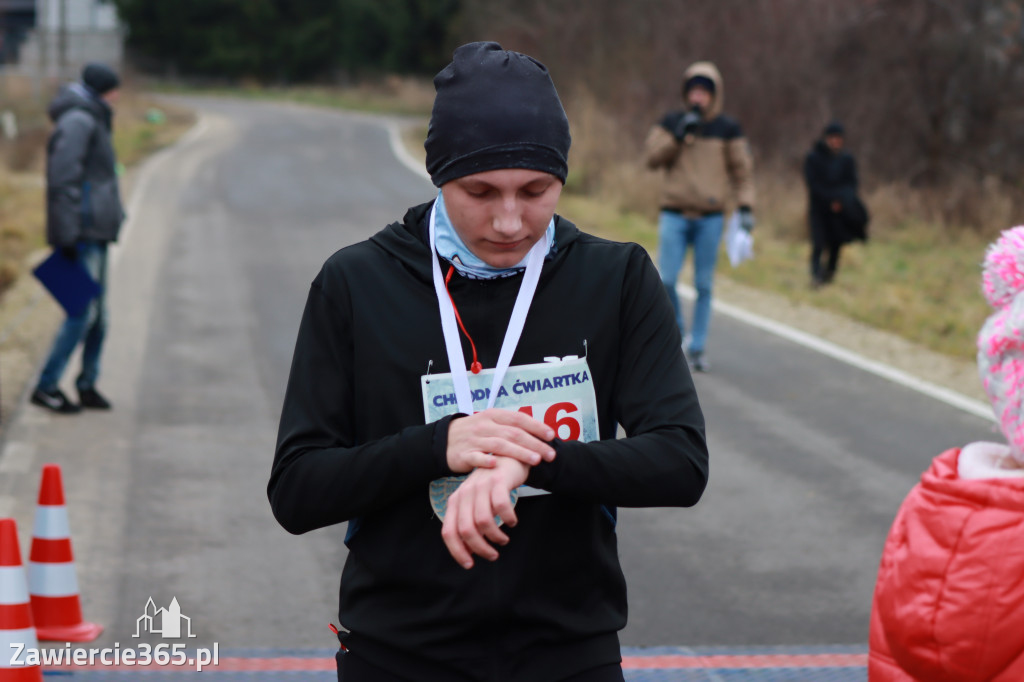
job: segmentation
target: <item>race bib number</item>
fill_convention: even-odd
[[[497,408],[520,411],[550,426],[561,440],[590,442],[600,438],[595,392],[589,368],[585,359],[573,355],[563,358],[548,358],[542,363],[509,367],[493,404]],[[422,375],[421,382],[425,421],[429,423],[459,411],[451,374]],[[466,476],[440,478],[430,484],[430,499],[434,510],[443,521],[448,498]],[[487,369],[469,376],[474,412],[486,409],[490,395],[494,369]],[[513,491],[512,499],[547,494],[547,492],[524,485]]]

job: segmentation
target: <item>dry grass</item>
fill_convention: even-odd
[[[867,195],[867,203],[875,212],[870,243],[849,245],[843,250],[838,277],[831,286],[815,291],[809,287],[809,251],[806,222],[806,198],[800,182],[781,183],[776,175],[759,175],[761,203],[759,207],[754,259],[734,269],[722,254],[718,275],[755,288],[781,294],[792,300],[830,310],[879,329],[890,331],[935,351],[966,359],[975,356],[974,338],[989,311],[979,291],[980,265],[986,245],[999,229],[989,234],[938,225],[907,217],[905,204],[920,201],[899,188],[883,187]],[[580,227],[613,239],[638,242],[654,254],[657,247],[656,220],[647,212],[628,211],[606,203],[602,198],[568,195],[563,200],[559,211],[578,223]],[[1013,224],[1006,219],[1000,227]]]
[[[384,113],[417,116],[429,116],[433,104],[434,90],[430,80],[407,77],[391,76],[378,83],[368,83],[345,87],[313,86],[269,87],[254,83],[236,87],[210,86],[196,86],[162,83],[153,83],[150,89],[171,94],[204,94],[290,102],[376,113]]]
[[[792,300],[810,304],[839,313],[879,329],[890,331],[938,352],[969,359],[975,355],[974,338],[989,311],[979,291],[980,265],[987,240],[969,231],[954,232],[921,223],[900,227],[878,222],[873,224],[873,238],[869,243],[848,245],[843,251],[838,276],[832,285],[816,291],[809,288],[808,244],[776,235],[774,224],[762,224],[757,234],[755,259],[726,274],[742,284],[783,294]]]
[[[126,93],[118,103],[115,121],[114,142],[119,162],[127,166],[132,166],[159,149],[171,144],[194,124],[195,116],[193,112],[155,99],[150,95],[135,93]]]
[[[403,143],[406,149],[412,157],[425,163],[426,155],[424,144],[428,130],[427,122],[424,122],[420,125],[409,125],[404,127],[401,132]]]
[[[32,251],[42,246],[45,240],[44,235],[43,186],[37,177],[24,174],[13,174],[5,169],[0,169],[0,296],[22,273],[26,256]]]

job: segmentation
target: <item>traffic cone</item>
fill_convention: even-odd
[[[17,656],[17,661],[26,662],[28,652],[34,652],[38,657],[39,646],[33,622],[25,573],[22,564],[15,520],[9,519],[0,519],[0,682],[41,682],[43,678],[40,665],[11,665],[12,657]]]
[[[53,464],[43,466],[42,478],[35,517],[28,573],[28,582],[33,615],[39,639],[69,642],[83,642],[95,640],[103,630],[102,626],[83,620],[73,556],[68,519],[64,498],[60,466]]]

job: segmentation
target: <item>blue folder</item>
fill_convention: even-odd
[[[91,300],[101,292],[101,288],[79,261],[70,260],[62,255],[59,250],[55,251],[33,270],[33,274],[50,292],[56,300],[65,310],[70,317],[80,316],[86,309]]]

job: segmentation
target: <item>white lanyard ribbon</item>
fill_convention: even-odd
[[[444,337],[455,394],[460,412],[469,415],[474,414],[472,398],[464,356],[453,304],[442,276],[435,249],[435,205],[431,212],[429,222],[429,242],[435,292],[438,300]],[[536,291],[544,259],[551,245],[545,234],[531,248],[528,255],[526,269],[516,300],[495,369],[487,407],[493,407],[501,384],[508,369],[525,324],[526,317]]]

